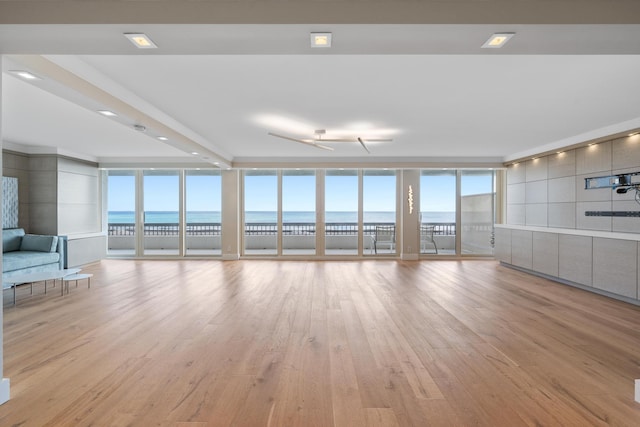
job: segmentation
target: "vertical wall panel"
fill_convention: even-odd
[[[507,169],[507,185],[522,183],[526,181],[526,163],[520,163],[518,164],[510,165]]]
[[[58,234],[68,235],[100,232],[102,227],[102,217],[100,195],[99,171],[96,164],[83,161],[65,158],[57,158],[57,182]]]
[[[637,169],[640,164],[640,135],[636,135],[629,137],[621,138],[612,142],[612,169],[614,170],[618,169],[635,168]]]
[[[576,203],[549,203],[548,208],[548,226],[556,228],[567,228],[571,229],[576,228]]]
[[[539,226],[544,227],[548,226],[548,204],[544,203],[540,203],[536,204],[526,204],[526,226]]]
[[[576,176],[571,176],[569,177],[556,178],[548,180],[548,200],[550,203],[559,202],[576,202]]]
[[[576,174],[598,174],[612,170],[611,169],[612,161],[611,142],[604,142],[599,144],[589,146],[576,149]]]
[[[40,156],[34,156],[29,158],[29,177],[30,182],[29,189],[29,232],[37,234],[58,234],[57,217],[57,157],[53,155],[44,155]]]
[[[541,157],[536,159],[530,160],[526,162],[526,182],[544,180],[548,179],[548,162],[547,157]]]
[[[568,151],[548,156],[548,179],[576,176],[576,157],[575,150],[570,150]]]

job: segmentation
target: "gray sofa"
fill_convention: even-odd
[[[26,234],[23,228],[16,228],[12,229],[3,229],[3,249],[2,268],[3,278],[9,278],[17,275],[47,271],[54,271],[63,269],[65,264],[64,247],[64,239],[58,236]]]

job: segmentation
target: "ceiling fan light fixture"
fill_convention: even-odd
[[[311,48],[330,48],[332,43],[332,33],[328,32],[311,32],[310,35]]]

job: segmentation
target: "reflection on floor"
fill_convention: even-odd
[[[221,256],[222,254],[220,249],[188,249],[186,256]],[[325,256],[358,256],[357,249],[325,249]],[[155,249],[153,250],[145,250],[144,255],[155,256],[179,256],[178,250],[174,249]],[[250,256],[256,255],[263,256],[276,256],[278,252],[274,249],[246,249],[243,254]],[[312,256],[316,255],[315,249],[287,249],[283,251],[283,255],[304,256],[302,255]],[[135,256],[135,251],[132,249],[117,249],[119,250],[110,249],[107,256],[114,257],[128,257]],[[455,249],[439,249],[437,255],[442,255],[451,256],[456,254]],[[386,256],[397,254],[387,248],[377,250],[377,255]],[[375,252],[368,249],[364,251],[364,256],[376,256]],[[432,255],[436,255],[434,251],[427,251],[420,254],[425,256]]]

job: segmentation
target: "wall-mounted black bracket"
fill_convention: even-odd
[[[640,217],[640,211],[585,211],[585,216],[613,217]]]
[[[614,189],[621,186],[625,186],[640,185],[640,172],[635,172],[631,173],[585,178],[585,189],[613,188]]]

